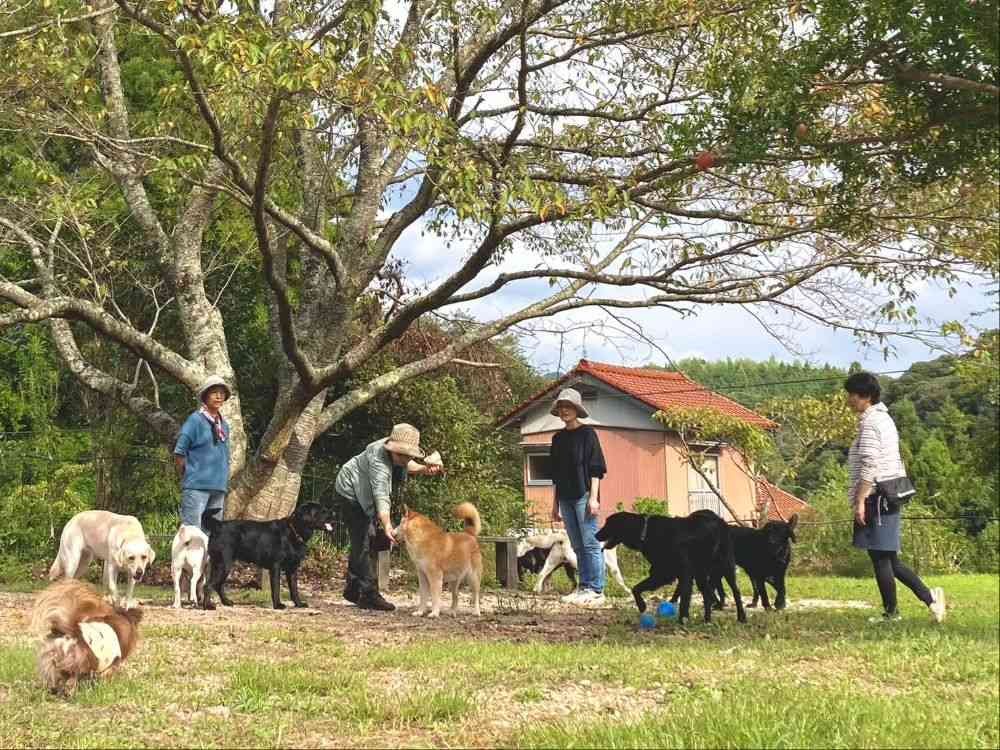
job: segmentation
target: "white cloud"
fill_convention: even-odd
[[[919,342],[895,338],[896,354],[886,361],[878,348],[863,348],[851,334],[789,316],[758,310],[771,323],[796,326],[793,336],[798,352],[790,352],[763,329],[747,311],[735,306],[699,307],[695,316],[684,318],[663,308],[614,311],[614,315],[633,322],[655,346],[627,334],[609,313],[597,308],[585,308],[539,323],[546,329],[565,328],[565,333],[539,333],[524,341],[530,361],[542,371],[567,370],[582,357],[630,366],[652,363],[668,365],[664,352],[673,360],[696,356],[710,360],[732,358],[799,360],[845,366],[855,361],[875,371],[903,370],[914,362],[933,358],[941,354]],[[394,257],[407,261],[407,277],[417,284],[434,285],[452,273],[472,250],[472,241],[454,242],[450,247],[420,221],[409,228],[397,244]],[[988,308],[991,303],[984,285],[961,288],[959,295],[949,299],[946,289],[936,282],[923,282],[916,287],[919,293],[915,303],[926,329],[950,319],[968,321],[975,313]],[[464,306],[464,310],[484,321],[516,311],[553,291],[546,278],[517,282],[490,296]],[[489,282],[498,273],[535,268],[546,260],[518,245],[518,249],[467,287],[466,291]],[[642,296],[642,289],[627,290],[630,297]],[[992,322],[980,319],[980,327]]]

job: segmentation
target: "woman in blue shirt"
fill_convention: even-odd
[[[228,490],[230,467],[230,452],[229,448],[230,426],[221,414],[221,409],[232,393],[223,379],[212,375],[204,381],[197,392],[202,406],[189,416],[182,426],[174,449],[175,465],[182,485],[181,524],[201,527],[202,515],[208,510],[216,510],[221,516]]]

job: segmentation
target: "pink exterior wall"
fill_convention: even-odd
[[[631,509],[637,497],[663,498],[667,490],[665,476],[665,449],[662,432],[615,429],[596,427],[609,472],[601,484],[601,519],[614,512],[619,502],[623,503],[626,509]],[[528,486],[526,471],[524,477],[525,494],[530,507],[541,521],[548,521],[554,490],[552,486]],[[522,436],[525,443],[549,445],[553,432]]]
[[[720,488],[725,498],[733,507],[740,519],[748,520],[756,518],[756,491],[743,458],[738,452],[731,448],[723,448],[719,463],[720,477]]]
[[[636,498],[649,497],[667,500],[669,512],[676,516],[686,516],[690,511],[688,496],[688,469],[678,449],[679,437],[670,433],[596,427],[608,467],[608,473],[601,485],[601,521],[616,510],[618,503],[622,503],[626,510],[632,510]],[[725,496],[742,519],[754,516],[755,494],[752,482],[741,468],[742,459],[735,451],[724,447],[719,460],[720,485]],[[549,521],[554,490],[552,486],[528,486],[526,467],[523,477],[525,497],[538,522],[544,525]],[[553,432],[522,435],[523,443],[535,445],[550,445]]]

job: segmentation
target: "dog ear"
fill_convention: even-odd
[[[156,555],[154,549],[147,543],[146,545],[148,553],[148,565],[151,565],[155,559]]]
[[[122,569],[127,567],[127,554],[125,541],[120,538],[116,540],[111,556],[118,568]]]

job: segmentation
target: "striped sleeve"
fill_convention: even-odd
[[[866,481],[874,484],[879,473],[880,461],[883,457],[884,453],[881,434],[878,426],[874,420],[866,420],[861,423],[857,444],[857,459],[858,481]]]

